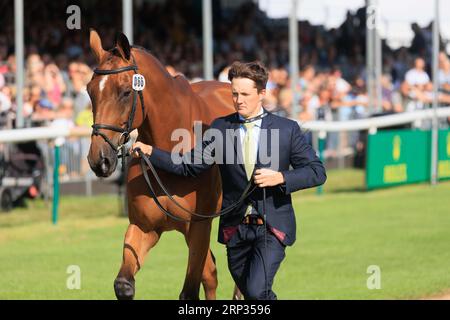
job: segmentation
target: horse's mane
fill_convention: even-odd
[[[181,76],[187,81],[187,78],[183,75],[185,74],[178,74],[172,77],[167,71],[166,69],[159,59],[153,55],[153,54],[150,50],[138,45],[132,45],[130,48],[139,50],[146,54],[148,54],[153,60],[161,69],[162,72],[165,73],[175,79]],[[115,56],[120,58],[121,56],[117,47],[110,48],[112,49],[106,50],[113,56]]]
[[[136,45],[132,45],[131,48],[137,49],[143,51],[148,54],[153,55],[149,49],[147,49],[144,47]],[[117,47],[115,46],[108,50],[111,54],[115,55],[120,57],[120,55]]]
[[[150,50],[144,47],[137,45],[132,45],[131,47],[135,49],[138,49],[143,51],[151,55],[153,55]]]
[[[152,57],[155,61],[157,63],[165,70],[164,66],[161,63],[152,53],[150,50],[145,48],[141,46],[136,45],[132,45],[131,47],[132,49],[136,49],[142,51]],[[116,46],[108,50],[113,56],[121,57],[121,56],[117,47]]]
[[[168,76],[172,78],[172,77],[161,62],[156,56],[154,56],[152,52],[144,47],[137,45],[132,45],[130,48],[139,50],[146,54],[148,54],[152,59],[154,63],[160,67],[161,71],[167,75]]]

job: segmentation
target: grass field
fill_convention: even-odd
[[[317,196],[314,190],[300,191],[293,196],[297,215],[298,239],[294,246],[287,249],[287,256],[275,280],[274,289],[280,299],[414,299],[445,291],[450,288],[450,181],[434,187],[425,184],[363,192],[363,172],[354,170],[329,171],[323,196]],[[128,220],[118,215],[119,202],[115,196],[65,197],[61,199],[60,219],[57,227],[50,224],[50,208],[42,201],[28,202],[28,209],[17,209],[10,214],[0,216],[0,299],[114,299],[113,282],[121,262],[123,236]],[[143,268],[136,276],[136,299],[176,299],[182,286],[187,260],[187,249],[180,233],[164,233],[158,245],[151,251]],[[218,299],[227,299],[231,297],[233,286],[226,264],[225,248],[216,242],[218,220],[215,219],[211,246],[217,258],[219,280]],[[81,269],[81,290],[66,289],[68,265],[78,265]],[[378,265],[381,271],[381,289],[368,290],[366,284],[369,275],[366,269],[371,265]]]

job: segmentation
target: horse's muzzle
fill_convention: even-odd
[[[90,167],[97,177],[108,177],[115,171],[117,164],[117,155],[109,151],[106,156],[104,152],[100,152],[99,156],[94,160],[90,152],[88,156],[88,160]]]

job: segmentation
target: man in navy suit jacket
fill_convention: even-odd
[[[294,121],[274,115],[262,107],[268,75],[267,71],[259,62],[245,63],[236,62],[230,67],[229,76],[232,86],[233,99],[237,112],[214,120],[210,127],[224,138],[218,143],[217,135],[202,142],[202,148],[195,148],[175,161],[177,155],[138,142],[133,145],[133,149],[140,148],[156,167],[178,175],[194,177],[217,163],[221,173],[223,193],[222,209],[238,201],[249,181],[243,154],[243,145],[251,141],[257,148],[252,179],[258,187],[233,211],[220,217],[218,241],[227,245],[228,265],[234,280],[246,299],[276,299],[276,295],[272,290],[273,279],[285,255],[285,247],[294,244],[296,237],[296,222],[291,200],[291,192],[321,185],[326,181],[325,168],[313,149],[307,142],[298,124]],[[243,140],[247,130],[245,123],[252,123],[251,133]],[[139,156],[137,152],[132,152],[134,158]],[[263,194],[265,188],[265,204]]]

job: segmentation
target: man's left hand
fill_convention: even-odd
[[[278,185],[284,183],[284,177],[282,173],[280,172],[264,168],[260,169],[255,170],[254,180],[256,185],[260,187],[269,187]]]

